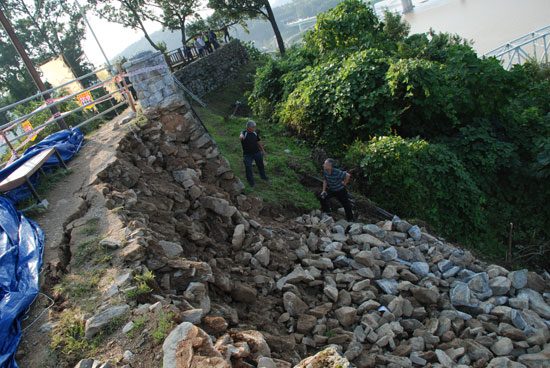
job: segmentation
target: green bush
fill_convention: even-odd
[[[282,122],[300,135],[304,136],[336,153],[340,153],[357,138],[366,139],[374,135],[389,133],[391,126],[398,124],[397,115],[392,106],[385,78],[389,66],[388,61],[383,52],[378,50],[368,50],[355,53],[345,60],[331,60],[314,68],[305,80],[290,94],[279,115]]]
[[[348,164],[361,167],[368,196],[400,216],[421,218],[443,233],[456,239],[470,241],[478,237],[480,233],[485,231],[486,220],[483,206],[486,199],[469,174],[462,161],[443,144],[431,144],[419,138],[405,139],[394,136],[375,137],[368,142],[356,142],[350,149],[346,158]]]

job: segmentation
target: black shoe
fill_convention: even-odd
[[[272,179],[268,178],[267,178],[263,179],[263,180],[269,183],[272,183]]]

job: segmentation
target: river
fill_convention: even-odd
[[[468,40],[474,40],[473,48],[481,55],[512,40],[544,27],[550,25],[550,0],[413,0],[414,10],[403,17],[411,24],[411,33],[420,33],[427,32],[431,28],[437,31],[458,34]],[[401,0],[386,0],[375,5],[378,12],[385,7],[393,11],[401,11]]]

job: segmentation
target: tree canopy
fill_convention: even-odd
[[[257,71],[254,89],[249,100],[255,112],[273,121],[281,123],[311,144],[322,147],[329,155],[339,157],[358,174],[359,188],[379,205],[401,216],[420,218],[451,238],[498,256],[502,256],[502,243],[507,240],[509,223],[514,222],[514,243],[533,245],[530,255],[549,253],[550,229],[544,220],[550,218],[550,209],[545,205],[550,199],[547,183],[550,173],[550,97],[550,74],[548,66],[531,63],[506,71],[495,58],[479,58],[469,44],[459,36],[433,32],[409,35],[409,27],[396,14],[387,14],[379,20],[371,7],[359,0],[343,0],[338,6],[318,16],[316,25],[305,37],[305,44],[291,48],[286,56],[270,60]]]
[[[263,18],[269,21],[273,29],[277,42],[280,53],[284,54],[286,50],[275,16],[268,0],[209,0],[208,6],[218,12],[222,14],[229,19],[239,20],[244,18],[247,19]]]

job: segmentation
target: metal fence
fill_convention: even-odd
[[[6,145],[11,152],[11,158],[6,162],[0,164],[0,169],[8,165],[19,157],[17,151],[28,143],[35,136],[41,131],[49,125],[85,109],[90,109],[107,102],[111,102],[111,107],[99,112],[95,108],[93,116],[77,124],[73,128],[85,125],[109,113],[126,104],[130,104],[135,112],[135,107],[127,85],[124,79],[124,75],[119,68],[119,73],[111,78],[104,81],[94,82],[91,86],[74,93],[48,100],[40,107],[29,113],[15,118],[11,121],[5,124],[0,126],[0,137],[4,139],[1,146]],[[99,72],[106,70],[111,67],[106,66],[93,71],[85,75],[7,106],[0,108],[0,113],[9,111],[21,105],[34,100],[38,100],[42,99],[44,95],[63,90],[63,88],[75,82],[90,78],[96,77]],[[51,116],[48,120],[37,126],[31,128],[29,121],[31,118],[45,111],[49,111],[50,107],[71,101],[76,98],[79,102],[80,106],[77,108]],[[91,99],[91,92],[92,90],[106,91],[101,96]],[[111,82],[115,87],[109,92],[104,87]],[[23,126],[24,133],[17,134],[18,127]],[[8,138],[7,133],[11,131],[15,137]],[[14,147],[12,142],[18,141],[18,147]],[[119,102],[114,98],[120,95]],[[26,137],[23,142],[19,142],[20,139]],[[117,74],[110,70],[111,75]],[[90,97],[86,100],[86,96]]]
[[[550,39],[550,26],[548,26],[516,39],[485,54],[486,57],[495,57],[500,60],[507,71],[515,64],[523,64],[524,62],[534,60],[540,63],[548,63],[549,59]]]

